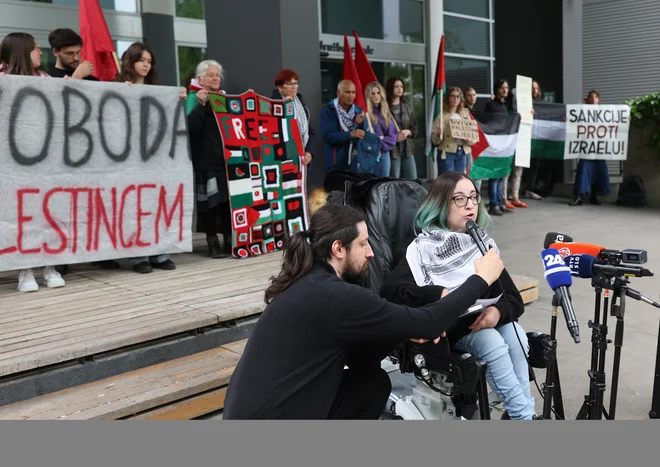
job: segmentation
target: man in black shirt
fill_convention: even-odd
[[[49,73],[52,77],[61,78],[68,76],[75,79],[81,79],[95,81],[100,81],[92,75],[94,68],[91,62],[87,61],[80,63],[81,52],[83,44],[82,38],[74,31],[70,29],[62,28],[52,31],[49,35],[49,43],[57,60],[56,64],[49,69]]]
[[[229,384],[224,407],[223,419],[379,419],[391,390],[390,378],[380,367],[380,363],[400,340],[415,338],[431,339],[439,336],[498,279],[504,266],[494,249],[475,261],[476,272],[460,287],[446,297],[422,307],[414,308],[391,303],[359,285],[373,255],[364,216],[354,208],[338,205],[325,205],[313,217],[308,231],[294,234],[286,244],[281,272],[266,291],[265,300],[268,305],[255,326]]]

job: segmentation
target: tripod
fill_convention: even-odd
[[[556,352],[557,346],[556,336],[557,318],[557,310],[562,304],[561,294],[555,293],[552,300],[552,312],[550,338],[545,342],[543,359],[547,362],[546,377],[542,391],[544,396],[543,413],[543,419],[547,420],[551,419],[552,406],[554,401],[555,414],[558,419],[565,419],[563,403]]]
[[[590,380],[590,387],[589,392],[576,418],[580,420],[600,420],[604,417],[608,420],[613,420],[615,416],[621,351],[623,339],[625,304],[628,280],[621,276],[609,276],[600,274],[592,278],[592,285],[595,289],[595,307],[594,320],[587,323],[592,330],[592,351],[591,366],[588,372]],[[610,314],[617,318],[615,337],[615,348],[610,399],[609,414],[605,409],[603,400],[606,386],[605,364],[607,345],[612,342],[607,339],[607,314],[608,304],[610,308]],[[600,324],[600,311],[602,290],[605,289],[602,322]],[[610,304],[610,289],[614,293]]]

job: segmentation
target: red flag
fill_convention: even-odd
[[[355,85],[356,91],[355,104],[359,107],[364,110],[366,109],[366,105],[364,93],[352,54],[351,48],[348,40],[348,36],[344,33],[344,58],[343,79],[352,81]]]
[[[83,42],[82,55],[81,60],[88,60],[94,65],[94,75],[101,81],[113,81],[117,75],[119,68],[119,64],[111,37],[98,0],[79,0],[79,16],[80,32]]]
[[[379,82],[372,68],[358,36],[356,31],[352,31],[355,38],[356,47],[355,48],[355,61],[358,74],[361,82],[364,87],[371,82]]]
[[[489,145],[486,137],[480,126],[477,121],[477,125],[479,137],[479,142],[470,146],[473,162],[479,155],[479,154],[489,147]],[[473,113],[468,112],[471,119],[476,121],[472,114]]]

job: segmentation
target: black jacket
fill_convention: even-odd
[[[267,306],[254,328],[228,386],[223,415],[224,419],[326,419],[337,394],[345,365],[355,368],[376,364],[385,357],[397,342],[408,338],[438,336],[465,310],[488,289],[487,283],[477,275],[471,277],[448,297],[442,301],[415,308],[390,303],[365,288],[345,282],[338,278],[334,269],[327,262],[317,262],[311,271],[293,284]]]
[[[424,306],[440,299],[444,287],[436,286],[417,286],[408,263],[405,256],[386,277],[379,294],[388,301],[413,307]],[[503,293],[502,297],[494,306],[501,312],[501,319],[499,325],[517,321],[524,312],[524,303],[520,294],[509,274],[505,269],[500,277],[501,286],[497,281],[491,285],[488,289],[480,298],[494,298]],[[450,329],[447,334],[449,345],[453,347],[460,338],[471,332],[468,328],[475,321],[477,314],[458,320]]]
[[[484,109],[484,113],[508,113],[512,110],[510,105],[508,101],[503,103],[499,98],[495,98],[487,103]]]
[[[303,96],[298,92],[297,96],[300,100],[305,110],[307,116],[308,122],[308,128],[309,138],[308,142],[305,146],[304,151],[308,152],[314,156],[315,133],[313,129],[311,119],[311,114],[303,99]],[[279,90],[275,89],[272,94],[271,99],[282,100],[283,98],[280,93]]]
[[[226,173],[226,168],[224,154],[224,148],[215,114],[212,109],[211,105],[208,101],[205,105],[198,104],[188,116],[188,127],[193,165],[196,171],[212,171]]]

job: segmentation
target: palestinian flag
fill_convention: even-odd
[[[531,153],[531,159],[546,159],[563,160],[566,131],[566,125],[565,121],[566,113],[566,104],[534,103],[534,118],[532,130]]]
[[[186,115],[190,114],[198,104],[196,95],[198,91],[202,90],[203,88],[196,78],[193,78],[191,81],[186,100]]]
[[[477,114],[475,117],[486,140],[485,142],[480,141],[477,147],[480,152],[478,156],[474,161],[470,175],[473,180],[503,178],[510,174],[517,143],[518,130],[520,123],[520,115],[516,113],[496,113],[494,114]]]
[[[442,114],[443,95],[446,90],[445,70],[444,59],[444,50],[445,38],[443,34],[441,40],[439,50],[434,82],[434,87],[432,96],[426,135],[426,141],[425,154],[430,157],[435,161],[436,148],[432,145],[431,138],[433,123],[437,116]]]

